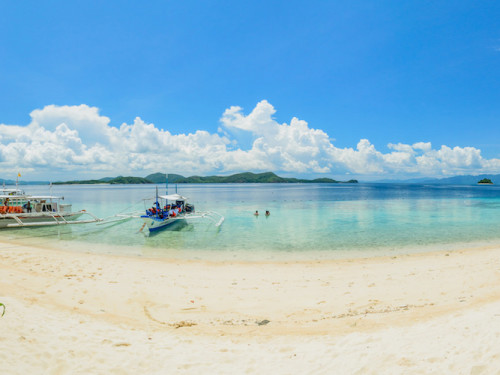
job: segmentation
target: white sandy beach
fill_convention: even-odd
[[[0,242],[0,301],[6,305],[6,313],[0,320],[0,360],[3,374],[264,374],[500,374],[500,248],[490,247],[366,259],[283,262],[214,262],[136,258],[68,252]]]

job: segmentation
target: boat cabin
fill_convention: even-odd
[[[71,204],[65,204],[58,202],[63,199],[62,197],[46,196],[34,196],[14,194],[4,194],[0,196],[0,214],[13,213],[36,213],[49,212],[56,213],[65,212],[63,213],[71,212]]]

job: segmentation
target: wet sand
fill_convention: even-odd
[[[245,373],[406,374],[410,373],[495,374],[500,367],[500,248],[494,247],[359,259],[281,262],[220,262],[156,259],[89,254],[0,242],[0,302],[6,305],[6,313],[0,320],[0,362],[6,374],[84,374]]]

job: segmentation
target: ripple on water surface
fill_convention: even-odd
[[[46,247],[53,247],[76,251],[86,251],[137,256],[212,259],[311,259],[383,255],[395,253],[469,247],[478,244],[500,244],[500,190],[496,187],[375,184],[254,184],[228,185],[179,185],[179,192],[188,197],[198,210],[214,210],[225,216],[225,223],[218,229],[209,221],[199,221],[178,226],[175,230],[165,230],[153,236],[147,236],[147,229],[140,231],[143,222],[137,219],[115,225],[98,226],[91,224],[69,226],[5,230],[1,232],[4,240]],[[60,194],[73,203],[73,210],[85,209],[101,217],[145,208],[144,198],[153,198],[154,187],[146,185],[94,185],[90,186],[56,186],[53,193]],[[28,188],[30,193],[46,193],[46,185]],[[263,214],[267,209],[272,213],[267,217]],[[254,216],[255,209],[260,211],[260,216]]]

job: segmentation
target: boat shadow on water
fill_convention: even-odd
[[[64,226],[35,227],[24,227],[10,228],[3,232],[4,237],[15,240],[28,240],[33,239],[33,242],[40,238],[48,238],[63,239],[70,238],[74,237],[72,227],[64,225]]]
[[[191,224],[190,224],[185,220],[177,220],[171,224],[167,227],[160,230],[155,231],[151,231],[143,230],[142,233],[147,237],[155,237],[161,234],[172,232],[189,231],[193,231],[195,227]]]

